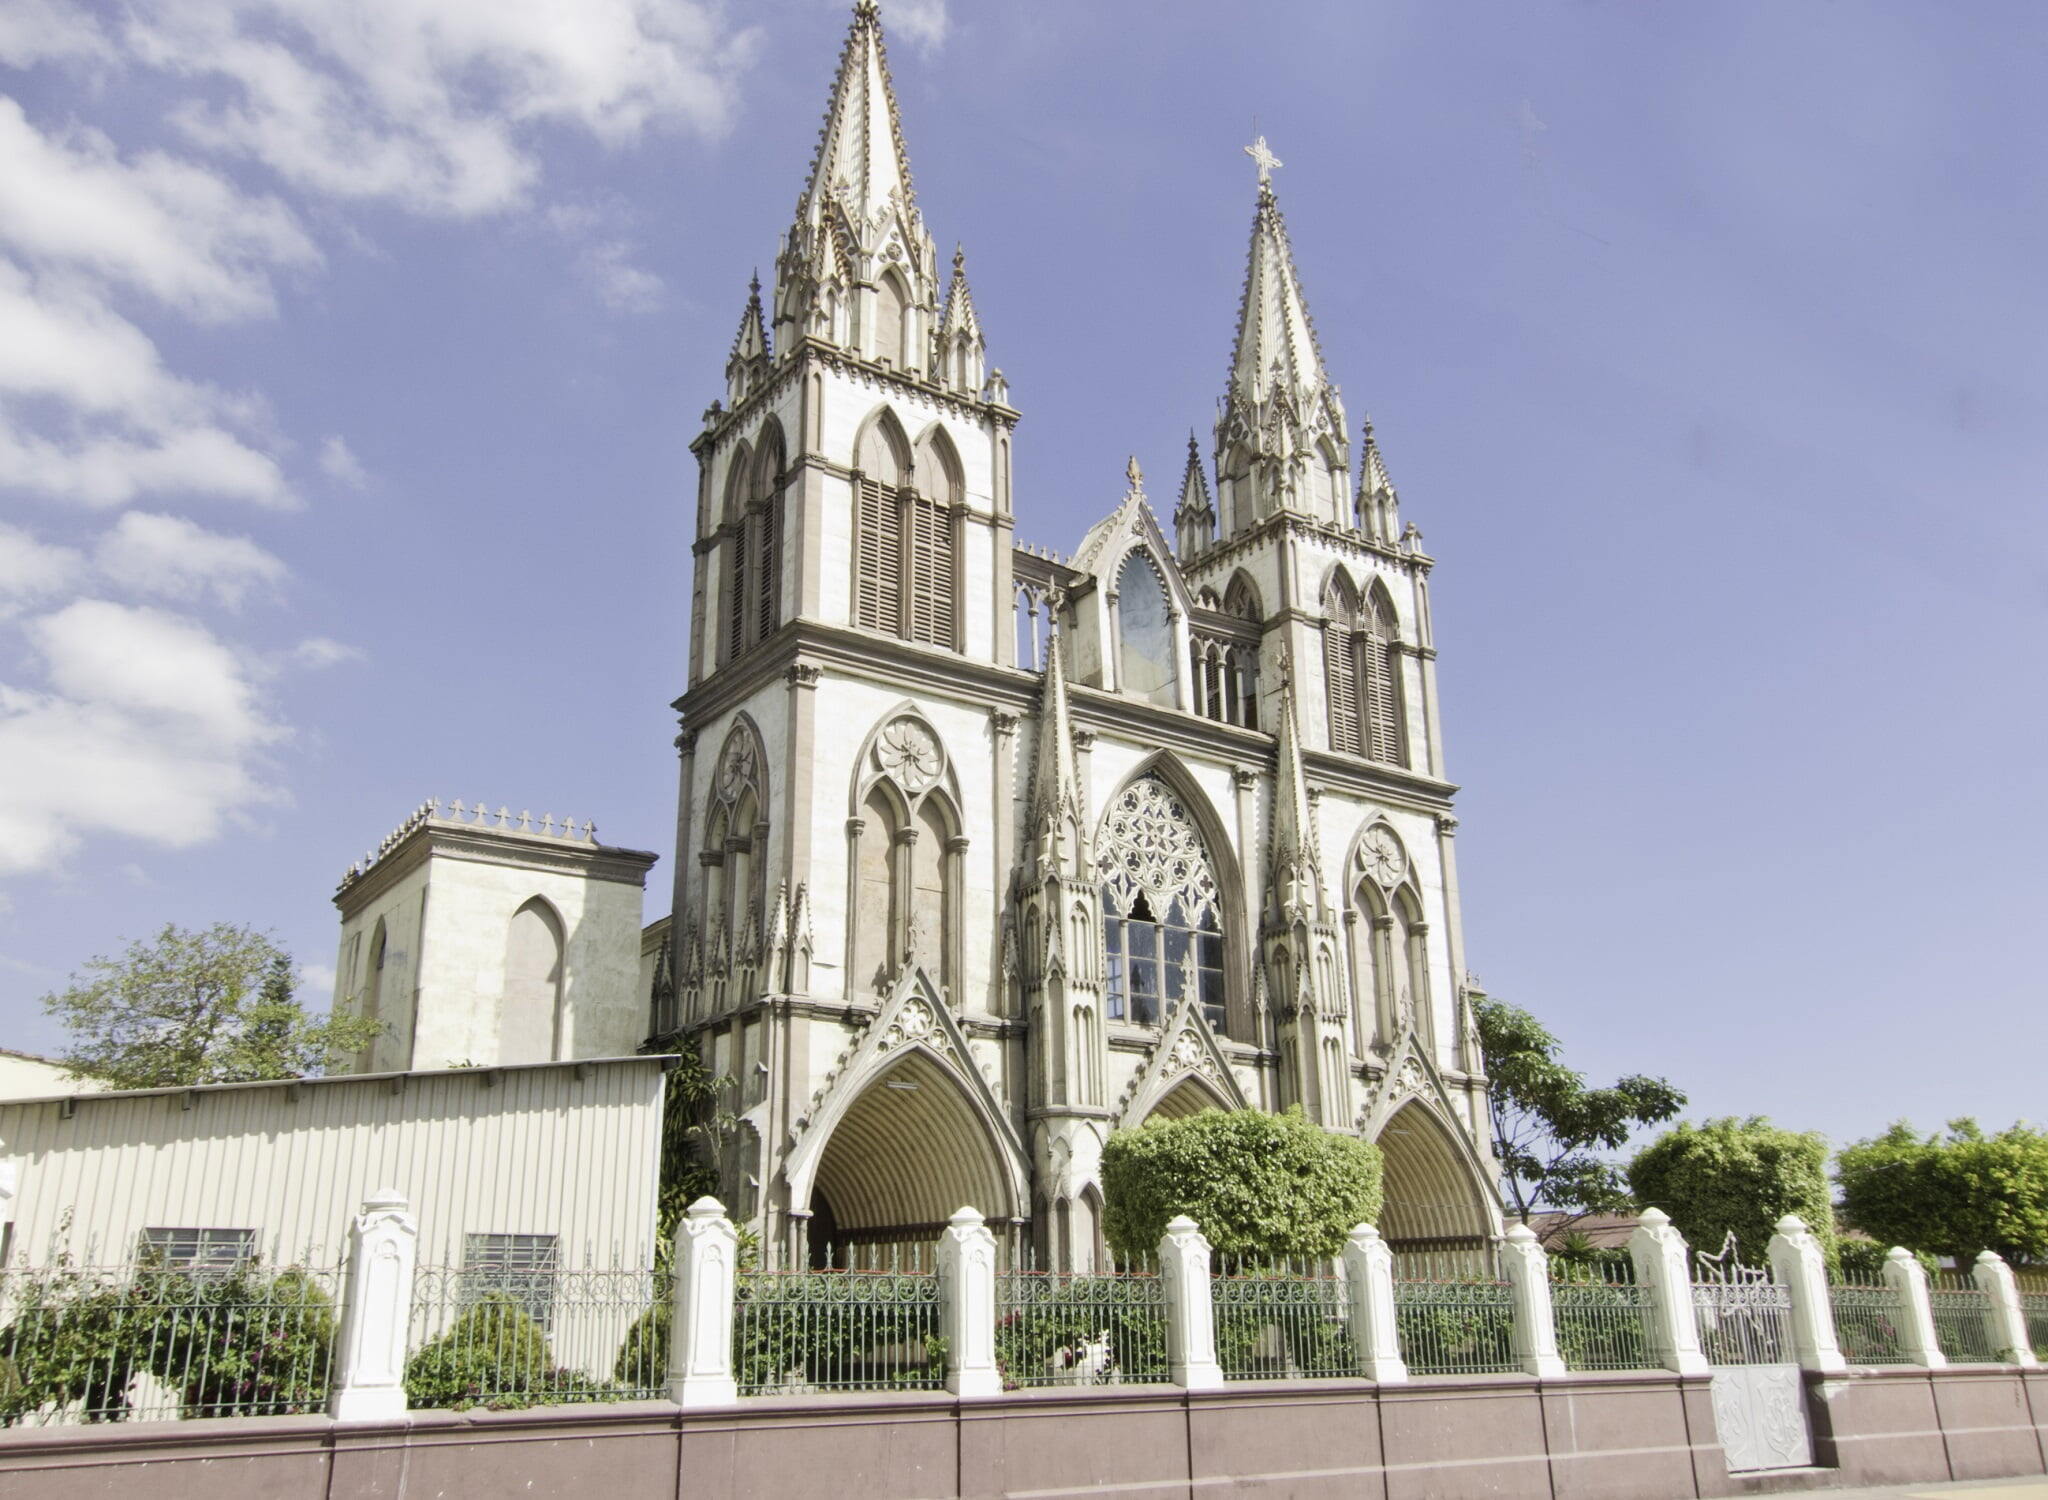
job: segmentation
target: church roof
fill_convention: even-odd
[[[868,222],[895,197],[907,209],[914,201],[913,187],[886,58],[878,5],[872,0],[858,0],[854,12],[806,186],[798,206],[798,220],[814,227],[825,221],[827,203],[837,197],[857,224]]]

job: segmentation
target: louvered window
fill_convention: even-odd
[[[858,481],[856,528],[856,623],[861,627],[896,636],[902,635],[902,541],[899,491],[864,477]]]
[[[743,516],[734,522],[727,544],[729,560],[726,581],[726,653],[729,660],[738,656],[745,646],[744,630],[746,618],[747,552],[747,520]]]
[[[762,640],[773,634],[779,622],[780,545],[782,524],[782,499],[779,490],[761,509],[758,520],[761,530],[758,545],[756,596],[757,621],[755,639]]]
[[[942,504],[916,496],[910,503],[912,566],[909,639],[951,649],[954,645],[955,593],[955,572],[950,520]]]
[[[1363,687],[1365,753],[1374,760],[1392,764],[1407,763],[1401,732],[1398,676],[1400,667],[1393,621],[1382,599],[1373,598],[1369,625],[1359,641]]]
[[[1362,754],[1360,709],[1357,678],[1357,662],[1353,631],[1341,621],[1331,620],[1324,624],[1325,683],[1332,749],[1342,753]]]

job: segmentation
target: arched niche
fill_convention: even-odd
[[[1190,1075],[1177,1083],[1163,1095],[1146,1115],[1146,1119],[1177,1120],[1191,1118],[1209,1110],[1228,1110],[1232,1105],[1197,1075]]]
[[[503,988],[499,1017],[498,1063],[513,1065],[550,1061],[562,1057],[564,1022],[562,1006],[566,931],[561,916],[547,899],[537,896],[520,905],[508,925],[505,947]]]
[[[939,731],[908,699],[881,717],[861,745],[850,787],[847,994],[880,994],[913,965],[920,965],[950,1000],[959,986],[963,957],[966,836],[957,773]]]
[[[1179,648],[1176,638],[1174,603],[1165,568],[1146,548],[1136,547],[1127,553],[1115,576],[1118,632],[1116,682],[1122,692],[1167,706],[1176,706],[1179,698],[1178,673]]]
[[[1395,1249],[1473,1249],[1486,1243],[1495,1232],[1495,1217],[1487,1191],[1478,1176],[1471,1154],[1438,1113],[1417,1097],[1403,1104],[1389,1117],[1376,1138],[1384,1163],[1384,1200],[1379,1229]]]

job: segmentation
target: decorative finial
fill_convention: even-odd
[[[1253,144],[1243,148],[1246,154],[1254,160],[1258,167],[1258,179],[1261,186],[1270,185],[1271,170],[1285,165],[1270,150],[1263,134],[1257,136]]]
[[[758,274],[758,266],[753,271],[750,283],[750,291],[753,296],[757,297],[761,289],[761,285]]]
[[[1126,472],[1131,490],[1136,491],[1142,490],[1142,471],[1137,460],[1133,454],[1129,459]]]
[[[956,241],[956,247],[953,259],[953,274],[956,279],[962,275],[964,268],[964,246]]]

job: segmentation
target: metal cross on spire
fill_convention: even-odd
[[[1243,148],[1244,152],[1254,160],[1258,167],[1259,181],[1262,185],[1269,184],[1272,169],[1283,166],[1283,162],[1274,155],[1268,146],[1265,138],[1262,134],[1257,136],[1253,144]]]

